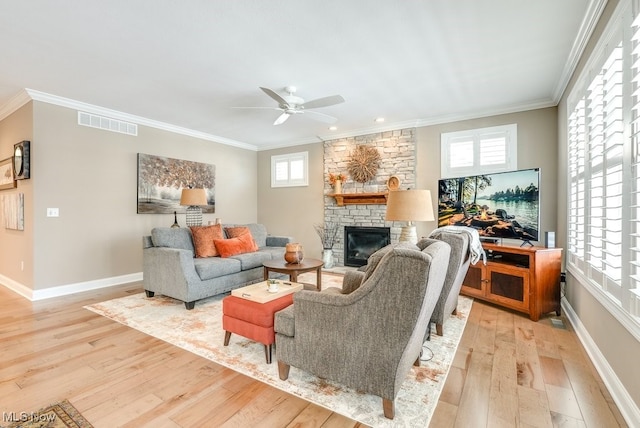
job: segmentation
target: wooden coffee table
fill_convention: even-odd
[[[287,263],[284,259],[276,260],[271,260],[263,262],[264,270],[264,278],[265,280],[269,279],[269,272],[275,272],[289,275],[291,282],[298,282],[297,278],[299,274],[307,272],[316,271],[317,273],[317,282],[316,287],[319,292],[321,289],[321,269],[323,265],[323,261],[316,259],[308,259],[304,258],[300,263]]]

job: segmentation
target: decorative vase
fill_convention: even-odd
[[[326,269],[332,268],[334,266],[333,251],[332,249],[323,249],[322,258],[323,263],[323,267]]]
[[[284,258],[287,263],[295,264],[300,263],[303,259],[304,253],[303,255],[303,250],[302,246],[298,243],[288,243],[285,247],[285,251]]]
[[[172,228],[178,228],[180,227],[177,221],[177,213],[178,212],[174,211],[174,222],[171,227]]]
[[[336,180],[334,183],[334,193],[337,194],[341,194],[342,192],[342,181],[340,180]]]

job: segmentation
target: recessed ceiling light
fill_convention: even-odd
[[[332,131],[334,131],[338,129],[337,126],[330,126],[328,129]]]
[[[377,124],[378,123],[384,122],[385,119],[382,117],[379,117],[374,120]]]

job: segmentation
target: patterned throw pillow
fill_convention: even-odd
[[[195,256],[198,258],[212,257],[219,256],[219,254],[214,243],[215,240],[224,238],[223,230],[220,224],[204,226],[190,226],[193,238],[195,250]]]

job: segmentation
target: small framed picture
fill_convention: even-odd
[[[0,161],[0,190],[12,189],[17,187],[17,183],[14,178],[13,171],[12,158],[8,158]]]

